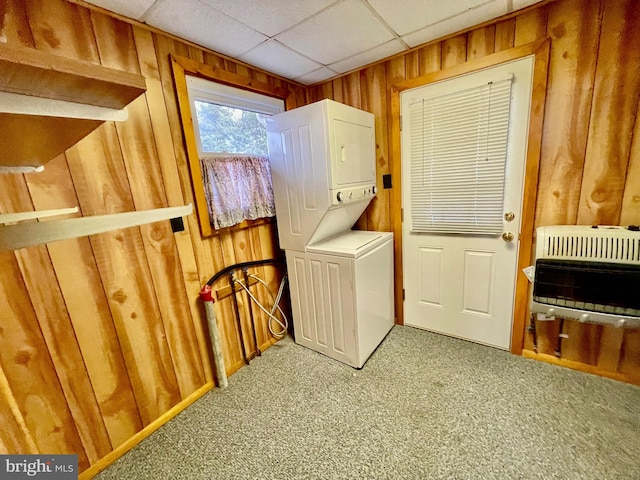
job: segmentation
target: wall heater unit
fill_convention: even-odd
[[[591,323],[614,325],[620,327],[640,327],[640,230],[637,226],[623,227],[593,226],[554,226],[537,228],[536,258],[531,310],[538,320],[551,320],[557,317]]]

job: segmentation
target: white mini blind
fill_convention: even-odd
[[[412,231],[485,235],[501,233],[504,190],[504,180],[509,124],[511,89],[511,78],[436,97],[421,99],[410,104],[410,160],[411,177],[410,186]]]

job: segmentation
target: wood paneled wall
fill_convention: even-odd
[[[108,123],[46,166],[44,174],[0,175],[0,213],[79,206],[84,216],[193,203],[193,194],[169,61],[170,52],[293,91],[298,105],[328,97],[375,113],[379,195],[358,222],[360,228],[389,231],[401,206],[391,204],[389,190],[382,189],[382,175],[390,173],[393,160],[389,155],[390,88],[393,84],[518,45],[550,37],[551,53],[536,215],[536,225],[584,223],[640,224],[640,11],[633,0],[559,0],[510,18],[431,44],[314,87],[304,88],[174,39],[62,0],[7,0],[0,8],[0,35],[7,42],[143,74],[148,92],[129,106],[130,120],[118,124]],[[213,382],[204,315],[197,296],[202,284],[225,265],[278,255],[274,228],[269,224],[202,239],[195,215],[188,216],[184,232],[172,233],[167,221],[0,254],[0,453],[78,453],[83,477],[90,477],[180,409],[211,388]],[[538,323],[538,352],[534,356],[636,382],[640,377],[640,331],[566,323],[559,333],[559,322]],[[244,364],[229,298],[215,304],[229,374]],[[258,338],[263,350],[272,342],[261,314]],[[275,288],[279,274],[268,266],[257,271]],[[552,356],[560,333],[564,333],[561,360]],[[532,350],[531,337],[525,332],[525,349]],[[254,349],[250,335],[245,335],[248,350]]]
[[[310,100],[330,98],[373,112],[376,118],[378,185],[382,186],[381,175],[391,173],[391,163],[400,160],[391,157],[389,143],[391,121],[390,92],[392,85],[499,51],[546,38],[552,40],[536,209],[536,225],[583,224],[627,225],[640,223],[640,114],[639,110],[640,80],[640,9],[634,0],[557,0],[509,19],[500,21],[421,47],[410,52],[310,88]],[[531,334],[524,332],[525,353],[533,357],[634,382],[640,384],[640,331],[581,324],[566,320],[560,333],[560,321],[538,323],[538,354],[534,353]],[[399,215],[400,205],[391,205],[389,190],[382,190],[359,221],[358,227],[374,230],[391,230],[393,215]],[[560,359],[554,355],[561,333],[567,337],[562,339]]]
[[[199,297],[200,287],[222,267],[249,260],[275,257],[279,253],[272,223],[202,239],[195,214],[188,216],[183,232],[173,233],[168,221],[58,242],[0,254],[0,453],[77,453],[83,477],[90,477],[168,418],[214,386],[206,323]],[[44,173],[0,175],[0,213],[79,206],[83,216],[150,209],[194,203],[168,54],[174,53],[291,91],[298,105],[306,102],[306,89],[147,29],[62,0],[8,0],[0,9],[0,37],[11,43],[144,75],[148,90],[128,107],[129,120],[121,123],[107,123],[66,152],[47,164]],[[215,304],[228,375],[244,364],[229,297]],[[274,342],[266,327],[266,316],[256,311],[257,335],[262,351]],[[253,270],[276,290],[281,273],[268,266]],[[255,351],[243,297],[239,295],[247,351]],[[266,290],[257,284],[254,293],[268,304]]]

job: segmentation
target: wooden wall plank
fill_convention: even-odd
[[[515,18],[515,23],[514,46],[518,46],[527,44],[545,38],[546,34],[547,9],[543,7],[543,8],[534,9],[520,15]]]
[[[343,84],[343,102],[356,108],[361,108],[361,96],[360,92],[361,88],[360,83],[360,72],[353,72],[345,77],[345,80]]]
[[[391,208],[390,191],[383,188],[382,176],[391,173],[390,166],[388,136],[389,101],[387,83],[387,70],[384,64],[378,64],[362,71],[361,79],[362,97],[362,108],[374,115],[375,121],[376,157],[376,182],[378,193],[370,206],[362,217],[366,219],[365,229],[369,230],[390,231],[390,212]],[[399,72],[404,69],[400,61],[397,66],[398,71],[397,75],[404,77],[404,73]],[[389,69],[396,68],[390,64]]]
[[[91,21],[90,12],[86,8],[61,0],[28,0],[25,5],[36,48],[40,50],[67,57],[96,63],[100,63]]]
[[[156,298],[139,228],[129,228],[92,236],[91,241],[100,274],[107,296],[143,423],[146,426],[181,400],[172,361]],[[114,126],[108,122],[67,152],[67,158],[83,215],[115,213],[135,210],[123,160]]]
[[[405,78],[415,78],[420,76],[420,58],[419,54],[420,50],[414,50],[404,55],[405,61]]]
[[[619,372],[633,374],[637,376],[640,369],[640,329],[626,330],[622,347],[622,351],[620,357],[619,368]]]
[[[467,59],[472,59],[481,57],[489,54],[494,53],[496,40],[496,25],[488,25],[488,26],[474,30],[468,33],[467,38]]]
[[[62,389],[89,462],[93,462],[105,455],[112,449],[95,395],[78,345],[73,327],[46,246],[39,245],[29,248],[15,251],[15,255],[38,322]],[[33,209],[24,177],[19,175],[10,175],[5,178],[4,186],[6,195],[0,197],[0,209],[5,212],[10,211],[28,211]]]
[[[3,454],[37,454],[38,450],[37,446],[31,434],[28,429],[5,374],[1,367],[0,370],[0,423],[2,427],[0,430],[0,451]]]
[[[26,0],[15,0],[11,2],[0,2],[0,37],[3,38],[5,43],[16,46],[34,47],[34,42],[30,27],[26,15]]]
[[[601,27],[600,0],[568,0],[550,5],[549,12],[548,34],[552,40],[550,63],[551,78],[547,94],[540,175],[536,226],[564,224],[570,225],[576,223],[583,168],[589,130],[589,122],[597,57],[599,34]]]
[[[345,103],[344,96],[344,90],[343,85],[344,81],[344,77],[338,77],[332,81],[333,87],[332,99],[336,101],[341,103]]]
[[[47,245],[52,264],[65,301],[78,343],[111,443],[114,448],[143,428],[128,374],[107,301],[88,237],[80,237]],[[47,164],[46,175],[36,173],[25,175],[30,195],[35,209],[60,208],[79,205],[64,155],[62,155]]]
[[[449,38],[441,42],[442,69],[463,63],[467,60],[467,34],[462,34],[455,37]]]
[[[0,366],[5,374],[14,397],[31,435],[35,441],[39,451],[53,454],[58,453],[77,453],[79,457],[79,468],[88,468],[89,462],[60,384],[23,280],[20,268],[13,252],[0,252],[0,310],[2,317],[0,332]]]
[[[419,75],[421,76],[441,69],[441,54],[442,52],[439,44],[432,44],[418,50],[419,60]]]
[[[515,18],[511,18],[506,20],[495,23],[495,40],[494,51],[497,52],[514,47],[515,40]]]
[[[625,185],[619,224],[624,226],[629,225],[640,225],[640,103],[639,101],[635,121],[635,127],[633,135],[633,140],[630,152],[630,156]]]
[[[138,54],[141,72],[145,77],[147,85],[146,97],[165,191],[169,206],[178,206],[185,203],[176,161],[176,155],[171,137],[171,131],[161,83],[152,35],[149,31],[136,27],[134,31],[134,37]],[[202,366],[206,380],[211,381],[213,377],[212,368],[212,361],[208,353],[208,336],[206,324],[206,320],[203,315],[198,293],[201,287],[199,280],[199,275],[191,238],[191,229],[188,221],[184,222],[185,231],[175,233],[175,239],[180,261],[182,275],[198,345]]]
[[[199,353],[197,348],[198,344],[183,283],[180,261],[172,230],[168,221],[164,221],[140,226],[140,230],[155,292],[156,299],[164,326],[165,333],[182,398],[186,398],[192,393],[206,383]],[[155,142],[148,111],[146,95],[142,95],[128,106],[129,118],[127,122],[115,124],[136,211],[166,207],[167,203],[163,182],[155,148]]]
[[[133,73],[140,73],[140,69],[131,25],[104,14],[93,11],[91,13],[91,19],[99,55],[101,65],[108,67],[127,71]]]
[[[588,141],[578,215],[578,224],[597,224],[616,225],[619,220],[627,168],[629,162],[631,142],[640,91],[640,11],[632,0],[604,1],[604,8],[597,69],[595,78],[593,107],[591,111]]]
[[[169,61],[169,53],[175,53],[184,56],[188,56],[188,50],[181,44],[161,35],[153,35],[159,75],[162,86],[168,117],[175,158],[185,203],[195,203],[189,167],[185,150],[179,111],[177,104],[174,84]],[[199,283],[203,285],[218,271],[223,268],[224,264],[221,258],[216,258],[211,255],[211,249],[207,248],[199,234],[200,229],[196,215],[190,215],[187,219],[191,233],[191,239],[199,274]]]

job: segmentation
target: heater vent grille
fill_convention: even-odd
[[[594,228],[582,226],[564,226],[562,227],[543,227],[538,230],[538,241],[537,258],[576,259],[574,260],[622,263],[640,263],[640,232],[632,231],[618,227],[606,227]]]
[[[537,228],[536,264],[533,293],[531,303],[531,312],[537,314],[538,320],[553,320],[556,316],[586,322],[636,328],[640,327],[640,305],[638,301],[637,286],[640,279],[640,232],[633,229],[618,227],[554,226]]]

